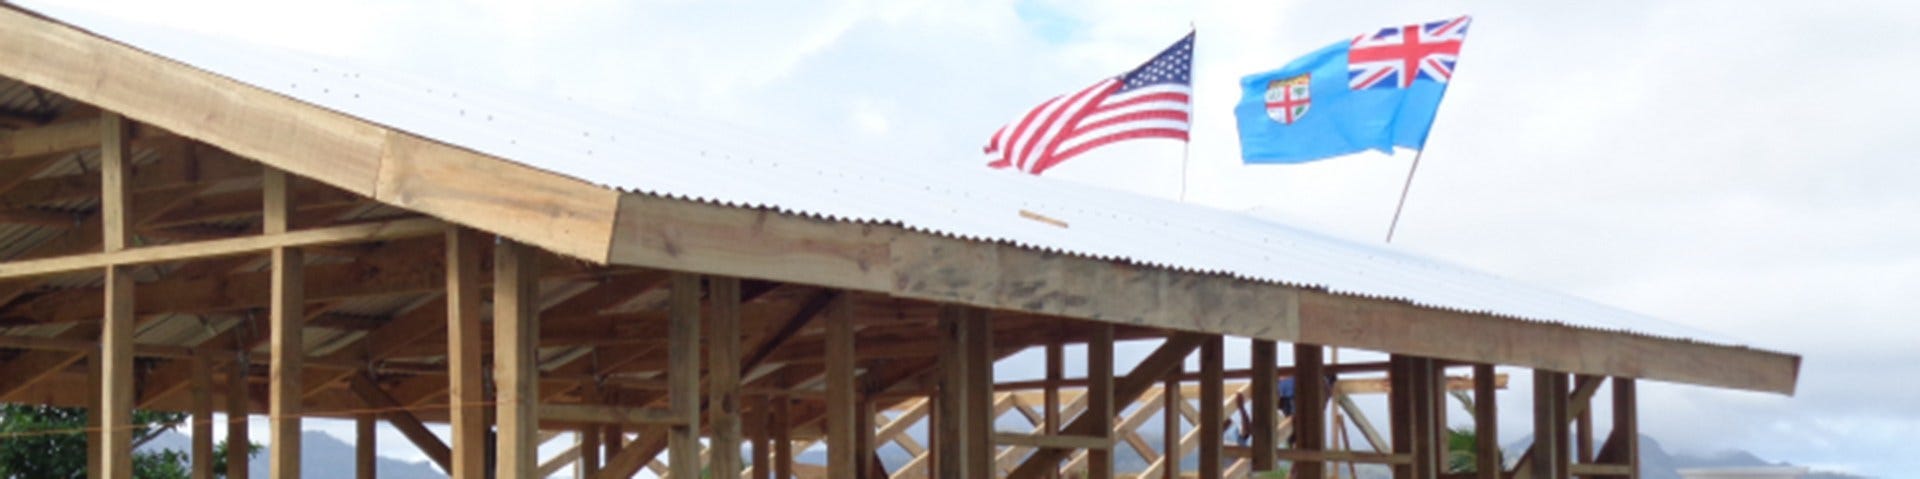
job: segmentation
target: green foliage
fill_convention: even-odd
[[[1449,429],[1447,435],[1447,471],[1451,473],[1468,473],[1477,472],[1477,437],[1475,431],[1469,427]]]
[[[0,405],[0,478],[82,478],[86,476],[87,462],[87,414],[85,409],[13,404]],[[139,452],[134,455],[134,476],[146,479],[184,479],[188,477],[188,454],[180,451],[167,450]],[[180,424],[187,418],[187,414],[146,411],[136,411],[133,416],[133,443],[143,443]],[[225,453],[216,456],[216,472],[224,472]],[[257,451],[259,445],[250,445],[250,450]],[[224,443],[217,449],[224,451]]]

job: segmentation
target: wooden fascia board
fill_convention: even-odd
[[[623,195],[609,259],[612,263],[834,287],[923,300],[1187,331],[1375,350],[1460,361],[1534,367],[1574,373],[1631,377],[1792,395],[1801,359],[1794,355],[1414,306],[1398,301],[1331,294],[1322,291],[1234,279],[1218,275],[1187,273],[941,236],[889,226],[816,219],[757,209],[739,208],[639,194]]]
[[[606,262],[618,192],[568,177],[435,141],[301,101],[155,55],[13,7],[0,5],[0,74],[232,152],[282,170],[386,203],[535,245],[552,252],[597,263]]]

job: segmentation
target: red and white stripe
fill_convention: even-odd
[[[1046,101],[996,132],[985,149],[990,167],[1015,169],[1037,175],[1063,162],[1100,147],[1126,140],[1152,138],[1163,138],[1187,141],[1190,128],[1191,86],[1177,84],[1155,85],[1114,94],[1122,86],[1118,78],[1108,78],[1076,92]]]

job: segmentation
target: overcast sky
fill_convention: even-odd
[[[1378,1],[1156,2],[899,0],[798,2],[576,1],[343,1],[288,4],[234,0],[191,0],[160,5],[114,0],[77,7],[471,84],[525,90],[620,109],[685,113],[720,118],[744,131],[887,162],[973,162],[993,129],[1038,102],[1132,67],[1196,27],[1196,128],[1187,179],[1188,202],[1278,217],[1362,241],[1380,241],[1412,155],[1366,154],[1302,166],[1240,166],[1230,114],[1240,75],[1271,68],[1337,39],[1382,26],[1471,14],[1476,18],[1452,87],[1434,129],[1395,244],[1410,250],[1806,356],[1795,398],[1666,385],[1643,387],[1643,430],[1682,452],[1745,448],[1765,458],[1894,477],[1920,469],[1920,328],[1908,323],[1920,308],[1920,163],[1910,158],[1920,93],[1908,85],[1920,72],[1920,8],[1911,2],[1791,1],[1653,2],[1382,2]],[[1144,143],[1105,156],[1087,155],[1055,170],[1060,179],[1177,198],[1183,177],[1177,147]],[[1525,434],[1521,393],[1508,395],[1505,438]]]

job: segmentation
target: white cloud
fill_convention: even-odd
[[[84,5],[97,10],[471,82],[534,90],[613,108],[693,111],[770,140],[799,142],[814,150],[894,161],[977,161],[978,147],[997,126],[1040,100],[1132,67],[1197,23],[1196,120],[1190,174],[1195,202],[1236,210],[1258,208],[1360,239],[1383,235],[1411,155],[1372,155],[1295,167],[1240,166],[1230,112],[1240,74],[1276,67],[1300,53],[1372,27],[1472,13],[1477,23],[1413,189],[1397,243],[1406,248],[1807,355],[1799,398],[1786,398],[1661,385],[1646,387],[1646,427],[1680,449],[1748,448],[1774,459],[1847,465],[1882,475],[1911,470],[1915,392],[1893,385],[1920,361],[1911,292],[1920,287],[1919,162],[1906,158],[1919,91],[1905,85],[1920,72],[1910,53],[1920,42],[1920,4],[1892,2],[1617,2],[1582,4],[1496,1],[1443,2],[1045,2],[1050,11],[1074,14],[1084,29],[1055,44],[1022,23],[1010,1],[828,1],[807,5],[736,2],[449,2],[300,4],[197,0],[160,6],[119,0]],[[1107,162],[1088,157],[1059,170],[1072,180],[1114,185],[1162,196],[1178,195],[1172,162],[1144,160]],[[1522,403],[1514,403],[1507,424],[1524,424]]]

